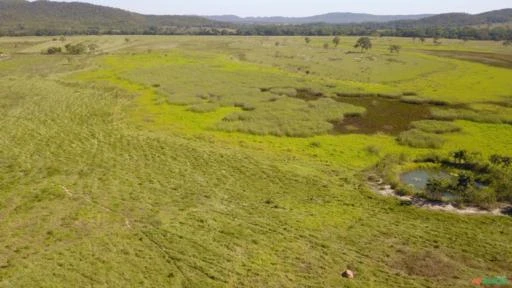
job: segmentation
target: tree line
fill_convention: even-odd
[[[152,26],[136,28],[116,29],[104,29],[100,27],[56,29],[50,28],[28,29],[0,29],[0,36],[34,36],[81,35],[231,35],[254,36],[369,36],[384,36],[422,38],[442,38],[468,40],[486,40],[503,41],[512,40],[512,29],[505,27],[444,27],[440,26],[432,27],[387,27],[391,24],[368,23],[368,24],[339,25],[323,24],[285,25],[232,25],[232,27],[226,28],[203,26],[185,26],[181,27],[175,26]]]

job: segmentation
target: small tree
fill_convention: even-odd
[[[457,181],[457,189],[462,192],[467,190],[473,183],[474,182],[472,176],[466,173],[462,173],[458,176]]]
[[[512,46],[512,40],[507,40],[503,42],[503,45],[506,46]]]
[[[336,48],[337,47],[338,47],[339,44],[341,40],[339,36],[335,36],[332,41]]]
[[[426,40],[426,38],[422,36],[421,38],[420,36],[420,42],[423,44]]]
[[[354,46],[354,48],[360,48],[362,53],[364,50],[368,50],[372,48],[372,46],[371,39],[368,37],[362,37],[358,39],[358,40]]]
[[[312,41],[310,37],[305,37],[305,39],[304,39],[306,43],[307,44],[308,44]]]
[[[389,49],[390,53],[395,53],[399,54],[401,49],[401,46],[399,45],[390,45]]]
[[[453,153],[453,158],[454,158],[456,163],[462,163],[466,162],[467,158],[468,158],[468,154],[466,150],[460,150]]]

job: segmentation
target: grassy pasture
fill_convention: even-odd
[[[512,127],[504,122],[474,119],[458,115],[470,111],[478,115],[493,114],[507,118],[512,70],[459,59],[429,55],[422,50],[450,50],[512,55],[501,43],[442,40],[442,46],[416,43],[409,39],[374,38],[374,48],[363,55],[351,47],[357,38],[343,37],[338,48],[322,46],[331,39],[314,37],[308,46],[301,37],[67,37],[64,43],[96,43],[99,48],[91,55],[40,55],[42,49],[61,43],[50,38],[0,38],[0,48],[10,59],[0,60],[0,272],[0,287],[60,287],[79,286],[118,287],[471,287],[471,279],[483,276],[512,275],[512,217],[466,216],[402,206],[398,200],[382,197],[369,190],[359,174],[390,153],[409,159],[434,152],[443,154],[463,148],[487,156],[512,152]],[[403,128],[444,139],[438,149],[403,146],[390,133],[330,133],[333,120],[339,121],[352,114],[371,116],[368,108],[339,101],[337,94],[378,94],[398,100],[412,93],[418,98],[466,105],[425,108],[453,112],[452,122],[420,121]],[[359,272],[355,281],[343,280],[339,274],[349,264]],[[400,54],[389,55],[388,45],[397,43],[403,47]]]

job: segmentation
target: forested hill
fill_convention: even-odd
[[[413,27],[424,26],[441,26],[445,27],[485,25],[508,23],[512,24],[512,9],[507,9],[497,10],[474,15],[463,13],[451,13],[441,14],[413,21],[399,21],[389,24],[395,24],[399,23]]]
[[[318,23],[298,25],[245,25],[240,27],[238,33],[244,35],[360,35],[414,37],[422,38],[422,37],[467,39],[482,40],[512,40],[512,9],[502,9],[474,15],[462,13],[451,13],[441,14],[416,20],[400,20],[388,22],[374,22],[343,24],[336,25],[323,23]]]
[[[20,0],[0,0],[0,33],[10,35],[44,35],[67,34],[186,34],[199,33],[201,29],[220,28],[229,28],[231,24],[221,23],[196,16],[155,16],[138,14],[119,9],[77,2],[69,3],[61,2],[39,1],[31,2]]]
[[[244,18],[233,15],[209,16],[205,17],[212,20],[235,23],[252,24],[301,24],[316,23],[339,24],[374,22],[386,22],[400,20],[416,20],[432,16],[431,14],[413,15],[377,15],[358,13],[329,13],[325,14],[307,17],[244,17]]]
[[[0,0],[0,36],[96,34],[125,34],[173,35],[180,34],[209,35],[300,35],[371,35],[417,37],[438,37],[487,40],[512,40],[512,9],[497,10],[475,15],[456,13],[442,14],[415,20],[399,20],[386,22],[379,16],[366,14],[334,13],[310,17],[308,21],[316,21],[315,23],[299,24],[256,24],[238,23],[236,16],[220,17],[218,21],[197,16],[160,16],[139,14],[119,9],[77,2],[69,3],[63,2],[11,0]],[[324,23],[324,22],[347,21],[352,22],[342,24]],[[354,23],[360,21],[373,21],[362,23]],[[388,16],[390,20],[398,16]],[[340,20],[344,16],[346,20]]]

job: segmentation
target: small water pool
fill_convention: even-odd
[[[417,169],[412,171],[404,173],[400,177],[401,182],[407,185],[410,185],[419,190],[425,190],[426,186],[430,178],[441,179],[450,179],[454,177],[447,172],[447,171],[435,169]]]

